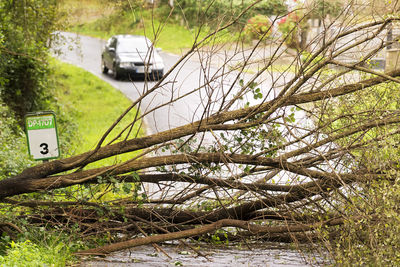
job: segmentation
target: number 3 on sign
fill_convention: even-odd
[[[25,125],[28,143],[29,152],[33,159],[38,160],[45,160],[59,157],[59,147],[57,131],[56,124],[56,118],[54,112],[49,111],[45,112],[40,112],[27,114],[25,117]]]
[[[40,146],[43,150],[39,152],[44,155],[45,155],[49,153],[48,146],[48,144],[44,143],[43,142]]]

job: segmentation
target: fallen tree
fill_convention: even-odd
[[[25,170],[18,175],[0,181],[0,198],[5,205],[33,209],[28,215],[20,215],[33,224],[62,227],[77,224],[83,236],[100,235],[106,233],[123,234],[123,241],[84,251],[78,254],[104,254],[134,246],[190,237],[197,238],[224,228],[229,238],[251,238],[263,240],[310,241],[321,236],[321,230],[337,227],[349,220],[362,221],[364,216],[347,214],[347,207],[365,198],[365,187],[376,181],[397,182],[399,167],[397,158],[382,160],[379,150],[398,149],[400,116],[396,98],[389,96],[398,95],[399,69],[384,72],[372,69],[368,64],[375,55],[398,40],[386,41],[386,30],[399,20],[396,16],[360,24],[350,24],[347,14],[341,13],[334,23],[325,25],[322,34],[314,37],[308,45],[306,53],[288,57],[289,51],[284,46],[286,36],[273,36],[267,46],[262,39],[248,50],[240,42],[230,47],[232,54],[218,54],[221,48],[215,41],[221,32],[239,23],[240,13],[236,18],[195,42],[190,50],[157,82],[146,90],[107,131],[94,150],[83,154],[39,164]],[[198,96],[198,107],[193,107],[192,122],[141,137],[130,128],[153,114],[193,95]],[[188,58],[194,55],[199,57],[199,86],[180,91],[177,71],[185,67]],[[59,194],[71,186],[90,194],[72,201],[68,194],[63,201],[30,200],[29,193]],[[90,163],[128,152],[137,152],[132,159],[109,166],[91,167]],[[168,101],[154,108],[143,108],[145,100],[160,92],[168,92]],[[123,132],[116,133],[113,129],[126,116],[133,118]],[[219,66],[211,65],[210,60],[218,55],[225,60]],[[105,201],[101,198],[113,190],[124,193],[112,195],[114,199]],[[283,71],[275,69],[277,64],[290,64]],[[129,114],[134,107],[142,110],[140,114]],[[353,53],[361,50],[363,57],[353,57]],[[105,144],[104,140],[112,135],[113,142]],[[367,213],[374,218],[377,214]]]

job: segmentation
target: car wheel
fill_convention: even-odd
[[[102,59],[101,64],[102,73],[107,74],[109,69],[106,67],[104,62]]]
[[[121,76],[121,74],[119,73],[117,68],[116,65],[114,65],[113,70],[113,76],[115,80],[119,80]]]
[[[137,79],[136,75],[132,73],[128,73],[127,78],[132,81],[136,80]]]
[[[160,80],[164,74],[163,70],[159,70],[161,71],[156,71],[152,73],[152,76],[153,80]]]

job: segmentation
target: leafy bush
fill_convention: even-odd
[[[257,15],[249,19],[244,29],[244,34],[250,38],[251,39],[259,39],[268,37],[271,33],[271,23],[268,17],[263,15]]]
[[[175,6],[180,8],[175,8],[173,12],[174,18],[183,19],[186,24],[190,27],[197,26],[204,23],[205,24],[212,27],[218,24],[223,20],[228,20],[237,15],[246,7],[252,4],[255,1],[249,0],[238,1],[206,0],[202,1],[194,0],[179,0],[181,1],[176,1]],[[271,0],[267,1],[262,1],[254,6],[242,17],[241,22],[245,23],[248,19],[257,15],[258,14],[262,14],[267,16],[272,15],[280,15],[287,12],[287,7],[284,0]],[[170,11],[167,0],[163,0],[160,4],[160,8],[158,11],[162,12],[163,16],[167,16]]]
[[[262,1],[254,7],[254,12],[261,14],[268,15],[282,15],[288,12],[288,10],[285,1],[281,0],[269,0],[267,1]]]
[[[207,0],[203,1],[191,0],[184,0],[179,2],[182,8],[183,13],[185,19],[190,27],[197,26],[204,24],[211,26],[217,25],[221,23],[221,19],[229,20],[231,18],[239,11],[238,6],[233,5],[228,1],[220,1]]]
[[[5,0],[0,2],[0,55],[1,59],[0,64],[0,96],[6,104],[13,109],[19,123],[22,125],[22,118],[27,112],[46,108],[50,102],[51,96],[47,91],[48,87],[47,76],[49,71],[47,59],[49,46],[54,37],[53,32],[58,28],[57,19],[58,17],[56,0],[35,0],[17,1]]]
[[[26,138],[18,123],[14,118],[14,113],[0,100],[0,170],[0,180],[12,175],[15,175],[24,169],[32,164],[28,157],[26,142]]]
[[[28,240],[22,242],[17,242],[11,241],[9,248],[8,248],[5,256],[0,256],[0,266],[40,267],[45,266],[57,266],[61,267],[66,266],[68,261],[71,257],[69,253],[64,248],[64,243],[59,243],[53,247],[41,247],[35,244]]]
[[[307,20],[304,16],[301,11],[295,11],[297,12],[292,12],[283,18],[278,22],[278,30],[282,33],[282,37],[285,41],[285,43],[288,47],[293,49],[300,50],[304,49],[304,46],[306,42],[306,36],[310,26],[307,22]]]

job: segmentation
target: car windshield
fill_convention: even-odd
[[[151,44],[148,40],[147,43],[145,39],[130,39],[128,40],[121,40],[119,43],[117,48],[118,52],[123,53],[142,52],[147,52]]]

